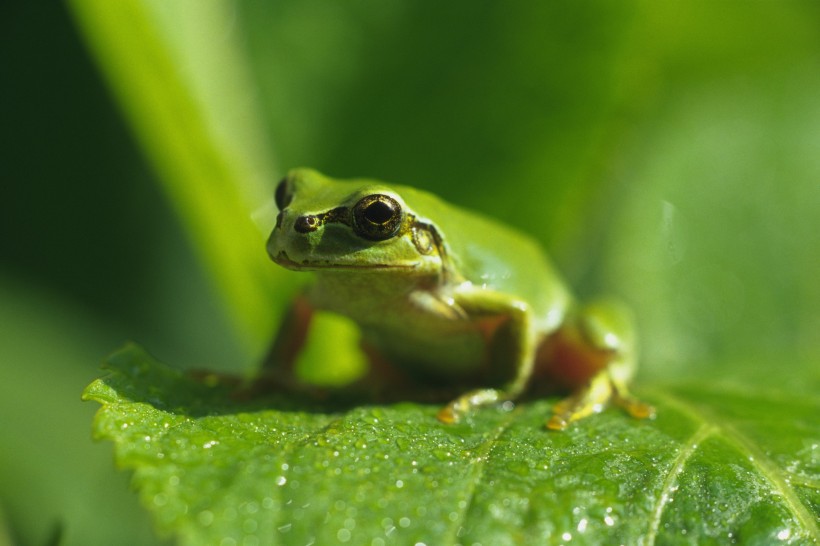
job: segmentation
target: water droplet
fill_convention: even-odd
[[[406,528],[410,526],[411,522],[410,518],[405,517],[401,517],[399,521],[399,526],[403,528]]]
[[[397,480],[395,483],[396,488],[400,488],[399,489],[403,488],[404,484],[405,483],[401,480]]]
[[[443,449],[434,449],[433,451],[433,455],[438,459],[442,461],[446,460],[447,459],[451,456],[450,452]]]
[[[278,476],[275,481],[276,485],[281,487],[287,483],[287,478],[284,476]]]
[[[572,536],[571,533],[567,532],[564,532],[561,536],[562,540],[566,542],[568,542],[572,540]]]

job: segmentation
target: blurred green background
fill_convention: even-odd
[[[184,81],[199,89],[195,104],[226,124],[214,129],[223,151],[257,177],[243,221],[260,227],[244,244],[264,259],[264,230],[270,228],[270,191],[286,168],[307,164],[334,176],[367,176],[419,186],[515,225],[540,238],[580,296],[614,292],[635,307],[642,330],[642,383],[724,381],[742,389],[797,390],[816,396],[820,382],[820,8],[817,2],[437,2],[288,0],[276,2],[147,3]],[[150,101],[122,86],[131,67],[117,60],[116,48],[92,38],[130,116],[124,116],[81,36],[68,4],[11,2],[0,8],[2,51],[0,58],[0,148],[3,152],[0,208],[0,513],[14,542],[39,545],[58,535],[67,544],[103,544],[128,535],[137,545],[153,541],[147,518],[111,463],[110,446],[90,443],[90,422],[96,406],[78,401],[106,354],[131,338],[173,366],[250,370],[297,279],[279,271],[249,272],[247,288],[259,308],[251,313],[218,266],[218,256],[183,193],[172,188],[174,156],[162,158],[165,136],[134,105]],[[210,217],[210,229],[231,231],[235,210],[225,207],[223,228]],[[187,191],[209,191],[208,176]],[[78,13],[95,3],[76,1]],[[94,25],[80,16],[90,36]],[[251,336],[243,319],[257,325]]]

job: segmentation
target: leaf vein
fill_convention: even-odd
[[[452,529],[452,536],[454,537],[451,543],[456,543],[456,539],[460,528],[462,527],[473,504],[476,490],[485,470],[488,459],[493,446],[498,440],[509,428],[513,423],[516,417],[520,412],[521,406],[517,406],[503,422],[489,435],[487,439],[479,448],[475,463],[472,467],[471,478],[466,493],[465,501],[460,516],[454,522]]]
[[[667,505],[673,492],[679,475],[686,463],[696,451],[700,444],[704,440],[717,429],[713,426],[704,422],[683,445],[675,459],[664,480],[656,503],[653,510],[646,536],[646,546],[652,546],[657,537],[663,512]]]
[[[692,419],[702,422],[704,426],[710,426],[716,431],[720,431],[738,447],[749,455],[750,462],[780,495],[786,507],[797,521],[807,532],[814,542],[820,542],[820,528],[815,517],[801,500],[791,486],[790,481],[782,476],[775,462],[770,459],[753,441],[740,431],[723,420],[718,420],[712,412],[679,399],[671,394],[659,392],[655,395],[665,399],[668,404],[676,407],[683,413],[689,415]]]

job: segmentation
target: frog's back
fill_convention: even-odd
[[[548,258],[538,243],[527,235],[486,216],[466,210],[445,202],[434,195],[408,187],[397,189],[413,211],[426,211],[429,216],[425,217],[419,212],[420,219],[431,223],[441,232],[448,255],[461,275],[474,285],[517,297],[531,305],[540,324],[538,328],[552,330],[560,323],[571,300],[570,294]]]

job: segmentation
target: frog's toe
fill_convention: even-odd
[[[545,423],[546,428],[553,430],[565,430],[570,423],[601,411],[612,396],[613,388],[609,378],[604,374],[600,374],[592,380],[588,386],[575,394],[559,402],[553,406],[552,415]]]
[[[565,418],[559,415],[553,415],[546,421],[545,425],[547,429],[557,431],[563,431],[568,427],[569,423]]]
[[[461,420],[462,416],[452,407],[452,404],[448,404],[439,411],[437,415],[437,419],[441,422],[447,424],[453,424],[457,423]]]
[[[582,393],[582,395],[569,397],[556,404],[553,408],[551,417],[544,423],[547,429],[559,431],[564,430],[573,422],[579,420],[592,414],[600,412],[603,409],[605,400],[601,401],[589,398],[588,393]]]
[[[613,403],[625,410],[628,414],[634,418],[641,419],[654,419],[656,415],[656,411],[654,406],[641,401],[628,394],[616,393],[613,397]]]
[[[464,394],[453,400],[439,411],[437,415],[439,421],[448,424],[453,424],[458,422],[473,411],[481,407],[499,403],[510,398],[497,389],[478,389]]]

